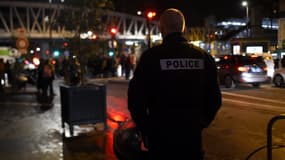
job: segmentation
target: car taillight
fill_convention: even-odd
[[[247,72],[249,69],[249,67],[239,66],[237,69],[238,71],[243,72]]]

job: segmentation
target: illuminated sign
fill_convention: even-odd
[[[263,53],[263,47],[261,46],[247,46],[246,49],[246,53],[250,53],[254,54]]]
[[[239,55],[240,53],[240,45],[233,45],[233,54],[235,55]]]

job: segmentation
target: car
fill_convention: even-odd
[[[250,55],[223,55],[219,56],[216,56],[215,59],[217,67],[218,73],[218,79],[220,84],[225,86],[227,88],[232,88],[242,83],[247,84],[251,84],[255,87],[259,87],[261,85],[260,84],[268,82],[269,79],[267,75],[267,67],[265,62],[262,56]]]
[[[284,82],[285,78],[285,68],[278,68],[280,69],[276,69],[274,72],[273,81],[272,81],[276,87],[281,87],[285,85],[285,80]]]
[[[285,85],[285,57],[284,55],[282,60],[278,59],[276,59],[275,69],[274,72],[272,82],[276,87],[281,87]]]

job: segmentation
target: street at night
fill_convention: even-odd
[[[115,79],[101,80],[99,81],[107,85],[107,102],[108,128],[105,133],[102,129],[102,124],[90,124],[75,126],[75,135],[71,138],[67,133],[67,138],[62,139],[60,95],[58,85],[62,83],[62,79],[56,80],[55,86],[57,95],[54,100],[54,106],[51,108],[41,108],[37,102],[34,94],[36,90],[34,86],[30,86],[24,91],[19,91],[19,93],[7,95],[1,95],[1,129],[0,158],[6,160],[21,159],[37,160],[35,159],[47,160],[54,159],[75,160],[80,159],[91,160],[98,159],[115,160],[117,159],[113,152],[113,133],[118,126],[118,121],[122,121],[130,118],[126,101],[128,82],[120,78]],[[244,160],[247,156],[251,160],[266,159],[266,149],[265,147],[249,157],[250,154],[254,152],[259,148],[266,145],[267,133],[267,125],[270,119],[285,112],[285,103],[283,100],[285,92],[285,88],[277,88],[270,84],[264,84],[259,88],[255,88],[249,85],[242,85],[237,88],[232,89],[228,89],[221,87],[223,95],[223,104],[214,122],[204,132],[204,147],[206,156],[206,160]],[[285,144],[284,133],[284,119],[276,122],[273,127],[273,145],[281,145]],[[284,149],[281,148],[277,149],[273,149],[273,159],[281,159],[284,155]],[[169,129],[176,129],[178,133],[180,128],[175,128],[175,126],[169,126]],[[89,79],[90,83],[92,83],[99,80]]]
[[[194,0],[189,1],[157,0],[148,1],[136,0],[0,0],[0,160],[139,160],[153,159],[230,160],[282,160],[285,156],[285,6],[285,0],[245,0],[232,2],[227,0],[206,1]]]

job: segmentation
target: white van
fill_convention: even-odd
[[[272,55],[268,53],[263,53],[263,56],[262,54],[265,64],[266,62],[267,70],[267,76],[271,79],[273,79],[274,69],[274,63]]]

